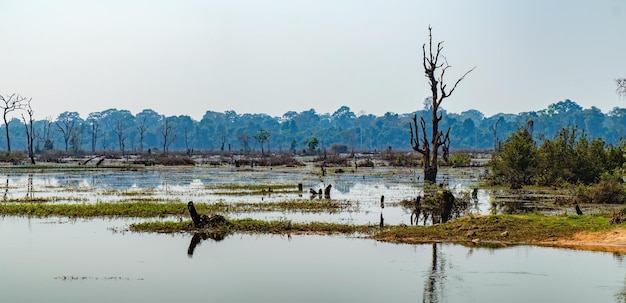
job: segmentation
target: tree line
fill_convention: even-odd
[[[273,117],[266,114],[239,114],[234,111],[219,112],[207,111],[199,122],[186,115],[166,116],[148,108],[134,115],[128,110],[109,109],[82,117],[77,112],[65,111],[55,118],[34,119],[36,104],[29,99],[16,95],[7,95],[0,99],[5,119],[1,126],[0,147],[10,150],[17,150],[36,153],[51,150],[74,152],[100,152],[104,151],[139,152],[153,151],[157,152],[182,151],[239,152],[248,153],[254,150],[262,152],[310,152],[312,147],[319,149],[335,147],[339,151],[373,152],[391,149],[403,151],[411,149],[409,130],[415,116],[422,117],[432,116],[432,104],[429,98],[424,103],[424,108],[412,113],[400,114],[389,112],[381,116],[364,113],[357,115],[348,106],[342,106],[333,113],[318,113],[313,109],[301,112],[289,111],[279,117]],[[601,137],[606,143],[617,145],[626,134],[626,108],[615,108],[606,114],[596,107],[584,109],[572,100],[565,100],[549,105],[546,109],[518,114],[497,114],[486,118],[480,111],[470,110],[457,114],[448,112],[442,107],[437,109],[442,118],[438,129],[451,129],[449,136],[449,145],[452,150],[467,149],[494,149],[502,141],[530,120],[534,121],[533,137],[540,142],[557,135],[562,128],[575,126],[591,138]],[[423,122],[428,129],[432,122],[427,119]]]

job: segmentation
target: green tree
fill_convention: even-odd
[[[497,155],[491,160],[492,174],[492,181],[497,184],[510,184],[512,188],[518,188],[524,185],[528,185],[533,183],[533,179],[537,170],[537,146],[530,133],[526,128],[521,128],[516,132],[512,134],[503,144],[499,146]]]
[[[315,153],[316,150],[319,144],[319,141],[317,137],[313,137],[306,139],[305,142],[304,142],[308,149],[308,153],[312,154]]]
[[[254,136],[255,141],[261,145],[261,146],[262,155],[264,155],[264,144],[265,142],[269,142],[269,139],[271,135],[270,132],[262,129],[260,129],[257,135]],[[269,146],[268,149],[269,151]]]

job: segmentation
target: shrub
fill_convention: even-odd
[[[455,153],[451,155],[450,161],[453,167],[465,167],[470,166],[471,162],[471,157],[469,154],[465,153]]]
[[[14,164],[19,164],[24,161],[26,160],[26,155],[23,153],[19,151],[6,151],[1,153],[0,154],[0,162],[6,162]]]

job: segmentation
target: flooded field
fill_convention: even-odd
[[[70,219],[63,217],[36,218],[7,216],[0,218],[0,301],[5,302],[163,302],[197,300],[213,302],[391,302],[526,302],[530,301],[577,302],[625,302],[626,296],[623,255],[615,254],[526,246],[490,249],[447,244],[405,245],[382,243],[356,236],[266,235],[235,233],[224,238],[187,234],[147,234],[127,232],[128,224],[153,220],[189,220],[181,217],[152,218]],[[241,170],[230,168],[188,168],[138,171],[86,171],[25,173],[15,172],[0,174],[0,190],[4,203],[90,204],[141,201],[164,203],[193,201],[197,203],[273,203],[296,200],[325,200],[309,194],[332,184],[331,199],[348,206],[336,212],[283,211],[225,213],[227,217],[301,222],[316,221],[356,224],[377,224],[382,214],[387,225],[410,224],[410,211],[402,207],[400,201],[413,199],[423,191],[417,170],[391,168],[361,169],[356,172],[330,173],[322,178],[314,168],[292,168]],[[561,208],[548,201],[561,192],[523,192],[477,189],[469,211],[473,213],[526,212],[573,212],[566,207]],[[440,177],[457,195],[478,188],[480,169],[443,169]]]
[[[331,184],[330,199],[348,204],[344,211],[331,213],[309,212],[278,212],[230,213],[228,217],[239,218],[247,217],[268,220],[321,221],[356,224],[377,224],[382,214],[386,224],[410,224],[410,210],[403,208],[399,202],[413,199],[423,192],[423,184],[420,179],[421,171],[413,169],[380,167],[376,169],[362,168],[355,172],[330,173],[322,177],[316,168],[259,168],[244,170],[232,168],[201,168],[134,171],[100,171],[21,173],[0,174],[0,194],[5,202],[37,201],[44,203],[75,203],[124,202],[143,201],[161,203],[194,201],[194,203],[267,203],[316,199],[322,197],[310,195],[309,190],[318,191]],[[573,208],[555,206],[553,202],[555,193],[527,192],[513,192],[505,190],[487,190],[478,188],[480,169],[442,169],[439,182],[448,184],[455,194],[468,193],[475,189],[477,194],[470,207],[469,212],[484,214],[493,213],[538,212],[574,212]],[[298,191],[298,184],[302,184],[303,192]],[[381,203],[382,195],[385,201],[383,209]]]

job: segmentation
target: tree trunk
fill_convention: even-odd
[[[424,180],[430,183],[435,183],[438,169],[437,166],[430,166],[424,169]]]

